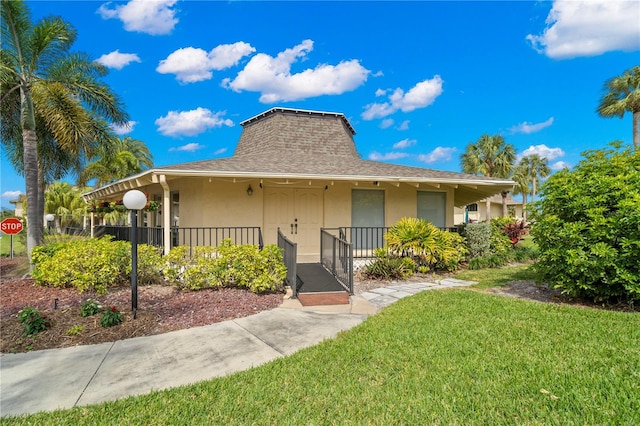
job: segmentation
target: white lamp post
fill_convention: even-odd
[[[127,209],[131,210],[131,238],[130,236],[132,251],[131,289],[132,291],[132,308],[134,320],[137,315],[137,225],[138,211],[144,208],[147,202],[147,199],[144,193],[138,190],[131,190],[126,192],[123,198],[123,203]]]
[[[51,230],[53,221],[55,220],[55,215],[53,214],[47,214],[45,217],[48,226],[47,228],[50,233]]]

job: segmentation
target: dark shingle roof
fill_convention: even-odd
[[[456,191],[456,205],[466,204],[507,189],[511,189],[513,182],[507,180],[364,160],[359,158],[353,138],[355,131],[344,115],[339,113],[273,108],[241,123],[243,130],[233,157],[199,161],[156,168],[146,173],[173,175],[190,175],[217,176],[230,175],[259,177],[272,177],[341,180],[368,180],[421,183],[465,184],[470,187]]]

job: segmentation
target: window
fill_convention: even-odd
[[[356,227],[361,229],[352,230],[351,241],[355,248],[360,249],[369,249],[382,246],[385,222],[384,201],[384,190],[352,190],[352,211],[351,226]]]
[[[467,211],[472,212],[476,212],[478,211],[478,207],[477,203],[472,203],[474,204],[469,204],[467,207]]]
[[[446,192],[438,192],[418,191],[417,196],[417,217],[428,221],[437,227],[444,228],[446,225]]]

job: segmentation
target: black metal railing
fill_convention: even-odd
[[[292,299],[297,297],[298,284],[297,279],[297,244],[290,241],[281,231],[278,227],[277,236],[277,245],[282,250],[284,262],[287,269],[286,282],[292,289]]]
[[[140,244],[146,244],[158,247],[163,247],[164,237],[163,232],[163,228],[153,227],[145,227],[137,226],[137,242]],[[114,237],[113,239],[118,241],[130,241],[131,237],[131,226],[99,225],[94,227],[94,237],[100,237],[106,235],[110,235]]]
[[[235,244],[240,245],[255,245],[262,249],[264,248],[262,233],[260,227],[171,227],[171,247],[182,245],[186,245],[191,247],[204,246],[219,247],[224,240],[229,239]]]
[[[208,246],[217,247],[226,239],[230,239],[234,244],[243,245],[257,245],[261,250],[264,246],[261,227],[171,227],[171,242],[170,247],[174,247],[180,245],[187,245],[192,249],[198,246]],[[164,228],[158,227],[137,227],[137,236],[139,244],[147,244],[159,247],[164,247]],[[130,241],[130,236],[131,228],[128,226],[96,226],[94,229],[94,234],[97,238],[103,235],[112,235],[115,240],[119,240]]]
[[[357,259],[366,259],[374,257],[374,250],[385,246],[385,234],[389,231],[390,227],[337,227],[339,238],[351,243],[353,250],[353,257]],[[440,230],[451,232],[458,232],[457,227],[439,227]],[[337,228],[331,228],[335,230]]]
[[[331,272],[338,281],[350,294],[354,294],[353,287],[353,252],[352,245],[344,239],[332,234],[329,229],[321,229],[321,263],[327,270]]]
[[[81,227],[65,227],[67,228],[63,228],[63,233],[67,235],[78,236],[85,236],[89,235],[90,231]]]

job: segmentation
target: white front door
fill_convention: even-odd
[[[265,188],[264,199],[264,228],[265,232],[264,239],[266,243],[276,243],[278,226],[286,237],[297,244],[298,257],[299,261],[320,262],[320,229],[323,225],[323,197],[324,193],[322,189],[269,188]]]

